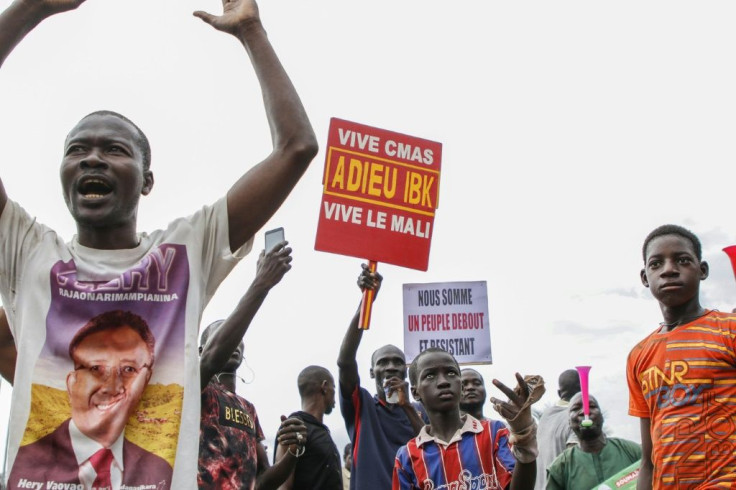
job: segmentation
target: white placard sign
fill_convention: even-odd
[[[479,363],[490,364],[492,360],[488,311],[487,283],[483,281],[465,282],[410,284],[403,284],[404,342],[404,350],[407,362],[411,362],[420,352],[430,347],[439,347],[448,351],[461,363]]]

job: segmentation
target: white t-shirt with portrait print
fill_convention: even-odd
[[[67,244],[52,229],[40,224],[16,203],[9,199],[0,217],[0,292],[18,351],[9,429],[8,468],[11,477],[19,448],[43,440],[71,415],[65,377],[75,368],[69,356],[69,341],[80,328],[99,314],[116,310],[129,311],[143,318],[153,334],[155,341],[153,373],[137,408],[125,428],[125,438],[167,461],[173,468],[171,479],[163,488],[196,489],[200,391],[198,349],[198,333],[202,312],[219,285],[236,264],[252,247],[252,239],[233,255],[230,251],[226,202],[224,198],[188,217],[175,220],[165,229],[139,235],[139,245],[134,249],[101,250],[84,247],[75,238]],[[34,475],[20,475],[26,482],[59,483],[56,469],[36,466]],[[126,463],[125,470],[145,474],[145,468],[131,468]]]

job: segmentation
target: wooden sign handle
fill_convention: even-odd
[[[375,291],[371,289],[364,289],[363,294],[360,311],[359,324],[359,328],[363,330],[369,330],[370,325],[372,306],[375,295]],[[371,272],[375,272],[377,269],[377,262],[371,260],[368,265]]]

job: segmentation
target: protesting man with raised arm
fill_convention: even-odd
[[[201,409],[198,484],[200,490],[237,490],[242,489],[275,490],[292,474],[298,457],[304,454],[304,446],[307,441],[307,428],[298,418],[283,418],[277,434],[275,448],[281,455],[271,467],[263,441],[264,437],[255,406],[236,391],[237,370],[243,362],[244,337],[256,313],[271,290],[291,268],[291,249],[283,242],[267,253],[263,251],[258,260],[256,277],[234,310],[226,319],[213,322],[202,332],[200,350]]]
[[[372,395],[360,385],[356,355],[364,331],[358,328],[359,309],[355,314],[344,337],[338,358],[340,401],[341,410],[353,447],[352,466],[350,484],[352,490],[390,489],[393,463],[396,450],[417,434],[425,424],[409,397],[409,386],[406,380],[407,368],[404,354],[397,346],[387,345],[376,350],[371,357],[370,377],[375,380],[376,394]],[[357,283],[362,290],[371,289],[378,293],[383,277],[363,264],[363,269]],[[394,393],[398,393],[398,399],[394,404],[387,401]]]
[[[202,310],[238,259],[250,250],[252,238],[286,198],[317,152],[315,137],[300,100],[270,44],[253,0],[224,1],[222,16],[197,11],[195,15],[218,30],[235,36],[248,53],[260,83],[274,150],[239,179],[222,199],[157,231],[142,233],[137,230],[138,200],[152,191],[154,181],[150,166],[150,146],[144,133],[126,117],[108,110],[86,115],[67,135],[60,171],[63,195],[77,227],[77,235],[67,242],[36,220],[8,196],[0,183],[0,291],[18,353],[10,425],[8,463],[12,470],[19,447],[36,442],[54,430],[71,412],[64,390],[66,374],[75,367],[69,359],[68,344],[81,323],[109,311],[128,311],[149,324],[156,342],[153,357],[157,366],[125,430],[125,438],[166,461],[172,467],[170,476],[140,483],[162,488],[195,489],[199,412],[199,364],[195,347]],[[16,45],[47,17],[79,7],[85,0],[15,0],[0,16],[0,64]],[[117,410],[117,397],[126,398],[125,385],[118,381],[124,370],[102,358],[85,367],[100,370],[99,387],[85,401],[91,414]],[[74,455],[81,468],[93,466],[92,473],[132,471],[146,476],[145,465],[137,468],[124,461],[87,457],[109,448],[95,440]],[[76,475],[59,482],[53,467],[39,467],[32,477],[23,476],[15,486],[80,484]],[[121,485],[113,478],[112,489]]]

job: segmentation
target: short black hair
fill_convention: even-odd
[[[405,355],[403,351],[399,348],[396,346],[392,344],[387,344],[381,347],[380,347],[374,351],[371,355],[371,367],[375,367],[376,359],[376,355],[379,351],[388,347],[395,349],[399,353],[400,353],[402,358],[404,358],[404,363],[405,361]]]
[[[225,321],[221,319],[215,321],[211,323],[202,331],[200,339],[200,347],[204,347],[206,344],[210,334]]]
[[[577,370],[573,369],[567,369],[561,373],[558,379],[558,384],[560,397],[568,401],[570,400],[572,396],[581,391],[580,376]]]
[[[144,172],[150,170],[151,160],[151,147],[148,139],[144,132],[130,119],[117,112],[108,110],[98,110],[83,117],[80,122],[88,118],[98,116],[109,116],[117,118],[131,125],[136,130],[137,136],[136,141],[142,154],[143,162],[142,160]]]
[[[69,345],[69,356],[74,363],[74,353],[83,340],[90,335],[100,332],[110,330],[114,330],[124,327],[128,327],[137,333],[145,344],[150,355],[151,360],[150,365],[154,364],[155,339],[146,321],[140,316],[129,311],[116,310],[103,313],[96,316],[90,320],[76,332]]]
[[[569,402],[570,402],[568,406],[568,413],[573,404],[573,400],[577,400],[579,397],[581,400],[581,404],[582,402],[582,391],[572,395],[572,396]],[[588,398],[589,404],[592,399],[600,408],[600,405],[597,399],[592,393],[588,393]]]
[[[481,383],[485,386],[485,382],[483,377],[481,373],[475,369],[471,368],[463,368],[461,371],[461,375],[465,372],[473,372],[477,374],[480,379]]]
[[[297,382],[299,393],[301,398],[310,397],[319,392],[323,381],[328,380],[334,381],[332,374],[324,367],[315,365],[311,365],[303,369],[298,376]]]
[[[442,353],[446,354],[452,358],[460,373],[460,368],[458,363],[454,356],[444,349],[437,347],[430,347],[417,355],[412,362],[409,368],[409,378],[412,386],[416,385],[418,381],[418,375],[419,375],[417,366],[420,359],[424,356],[430,353]]]
[[[667,224],[658,227],[649,233],[644,242],[642,249],[642,255],[644,262],[646,262],[647,248],[650,242],[656,238],[668,235],[677,235],[690,241],[693,247],[694,252],[698,261],[702,261],[702,247],[699,239],[693,232],[681,226],[672,224]]]

